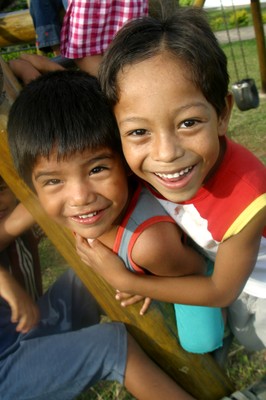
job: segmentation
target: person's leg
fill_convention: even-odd
[[[101,380],[116,380],[123,384],[127,353],[127,333],[123,324],[117,323],[107,323],[105,324],[97,324],[81,330],[46,336],[36,337],[34,330],[25,335],[21,335],[20,339],[0,360],[0,398],[7,400],[17,399],[22,400],[71,400],[87,388]]]
[[[179,386],[166,374],[148,357],[138,345],[133,338],[129,334],[128,339],[128,353],[124,384],[130,393],[138,399],[145,400],[160,400],[164,399],[171,400],[190,400],[194,399],[191,395],[186,392]]]
[[[255,297],[242,292],[238,298],[228,309],[228,319],[230,328],[237,340],[249,351],[258,351],[266,348],[266,332],[265,328],[266,318],[266,299]]]
[[[221,308],[211,307],[195,306],[179,304],[174,304],[175,315],[178,334],[178,338],[182,347],[189,352],[202,354],[214,351],[223,346],[224,328],[224,320]]]
[[[124,385],[135,397],[145,400],[146,399],[161,400],[164,396],[168,399],[190,400],[193,398],[185,392],[152,361],[138,345],[134,339],[128,333],[127,356]],[[49,294],[49,304],[56,304],[60,298],[60,303],[69,304],[69,298],[71,299],[72,313],[72,329],[84,326],[84,322],[90,324],[98,322],[101,310],[96,302],[82,283],[72,270],[68,270],[53,286]],[[110,371],[113,369],[113,360],[117,358],[114,352],[114,356],[106,355],[106,371]],[[108,378],[107,374],[104,379],[117,380],[122,383],[121,379],[115,378],[116,374],[111,378],[110,372]],[[60,316],[64,313],[60,311]],[[119,360],[118,365],[122,365]],[[62,293],[64,298],[62,300]],[[118,370],[122,368],[115,368]]]
[[[55,54],[60,54],[59,48],[60,46],[60,33],[62,24],[61,21],[61,17],[60,13],[63,8],[62,0],[31,0],[30,3],[30,8],[29,8],[35,29],[36,35],[36,44],[37,48],[43,51],[55,50]]]
[[[72,269],[69,269],[61,275],[38,302],[41,315],[41,320],[39,326],[35,330],[35,335],[40,336],[76,330],[100,323],[100,318],[103,311],[85,286],[77,276]]]

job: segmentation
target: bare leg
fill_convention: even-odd
[[[102,59],[102,55],[96,55],[94,56],[89,56],[79,59],[75,59],[75,62],[78,67],[82,70],[89,73],[90,74],[97,77],[98,75],[98,71],[100,63]]]
[[[171,400],[195,400],[191,395],[187,393],[180,387],[165,373],[145,354],[132,337],[128,334],[128,354],[124,385],[132,395],[141,400],[160,400],[164,399]]]

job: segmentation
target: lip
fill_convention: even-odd
[[[184,168],[185,169],[179,169],[179,171],[169,172],[159,172],[153,173],[154,176],[157,182],[161,185],[169,189],[182,189],[186,187],[189,183],[195,174],[196,170],[196,165],[192,165],[192,166]]]
[[[106,208],[104,209],[96,210],[88,212],[83,212],[76,215],[70,217],[71,220],[81,225],[92,225],[99,222],[102,219],[105,212]]]
[[[194,167],[192,164],[191,166],[183,168],[178,171],[170,172],[155,172],[155,175],[162,179],[169,180],[174,180],[174,181],[182,179],[184,177],[189,174]]]

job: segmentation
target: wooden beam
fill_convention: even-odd
[[[19,11],[6,13],[0,13],[0,47],[5,47],[17,45],[35,43],[35,32],[31,16],[30,15],[29,10],[23,10]]]
[[[197,355],[184,351],[179,345],[174,320],[173,307],[169,304],[155,302],[145,316],[139,316],[140,305],[136,305],[123,309],[115,299],[115,291],[107,283],[81,262],[76,253],[73,235],[67,230],[59,226],[47,217],[40,206],[36,197],[18,176],[13,166],[8,147],[6,131],[7,113],[19,90],[19,86],[14,76],[5,63],[0,58],[0,64],[4,73],[4,84],[5,98],[0,108],[0,174],[10,187],[17,197],[29,210],[58,250],[79,276],[111,319],[124,322],[128,329],[148,354],[153,359],[186,390],[200,400],[218,400],[232,392],[233,388],[225,373],[216,363],[210,355]]]

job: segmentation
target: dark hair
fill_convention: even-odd
[[[81,152],[87,149],[95,150],[106,147],[122,155],[120,138],[115,119],[108,103],[100,88],[97,79],[81,71],[65,71],[49,72],[33,81],[24,87],[10,109],[7,129],[10,149],[14,164],[18,172],[27,184],[32,187],[31,175],[36,161],[39,156],[48,158],[55,145],[58,152],[58,159],[64,158],[76,152]]]
[[[149,17],[144,17],[128,22],[117,34],[103,58],[99,74],[100,84],[112,107],[119,101],[119,94],[118,75],[125,66],[135,64],[159,54],[166,52],[180,60],[186,65],[190,78],[196,87],[200,89],[205,97],[214,107],[219,115],[225,107],[225,100],[228,90],[229,77],[227,70],[227,59],[209,25],[205,13],[202,9],[194,7],[179,7],[172,16],[160,19]]]

